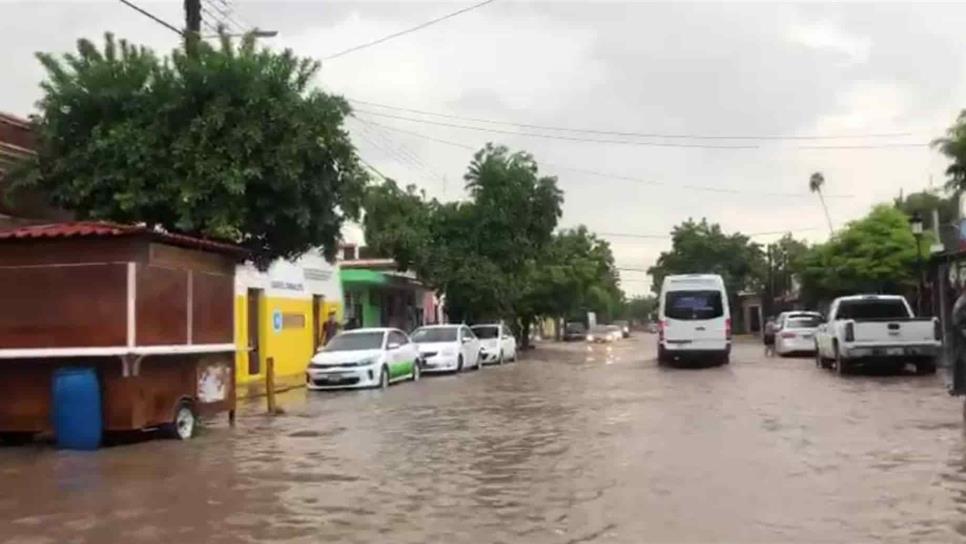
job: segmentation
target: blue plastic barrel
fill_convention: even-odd
[[[57,446],[64,449],[81,450],[93,450],[99,447],[102,435],[102,417],[101,394],[98,378],[95,370],[91,368],[60,368],[55,371],[53,378],[52,413]]]

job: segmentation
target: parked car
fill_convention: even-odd
[[[586,336],[586,341],[594,343],[608,343],[616,341],[622,338],[621,331],[619,327],[612,325],[602,325],[591,328]]]
[[[942,348],[942,331],[938,319],[928,317],[916,318],[904,297],[891,295],[858,295],[838,298],[832,303],[827,322],[819,326],[816,333],[816,365],[825,368],[835,367],[841,375],[856,367],[885,366],[895,368],[910,362],[914,363],[918,373],[934,373],[936,369],[936,359]]]
[[[565,326],[563,338],[566,341],[584,340],[587,335],[587,328],[582,322],[568,322]]]
[[[658,362],[664,365],[676,357],[690,357],[710,359],[719,364],[726,364],[730,361],[731,339],[731,321],[726,290],[721,276],[710,274],[667,275],[663,282],[659,302],[659,325]]]
[[[422,370],[426,372],[458,372],[466,368],[481,368],[481,347],[480,342],[469,327],[465,325],[434,325],[417,328],[412,334],[411,339],[417,344],[420,358],[423,363]]]
[[[381,328],[365,328],[339,333],[313,356],[306,371],[306,384],[308,389],[317,390],[343,388],[387,387],[392,383],[407,379],[418,380],[420,375],[419,355],[416,346],[405,333],[397,329]]]
[[[481,360],[483,364],[491,363],[502,364],[506,361],[516,361],[516,340],[509,328],[502,324],[481,324],[470,327],[474,334],[480,341],[481,347]]]
[[[659,331],[659,327],[658,323],[651,322],[653,323],[649,323],[646,327],[646,331],[649,333],[653,334],[657,334]]]
[[[623,320],[618,320],[613,322],[613,326],[614,325],[620,328],[623,338],[629,338],[631,330],[630,329],[630,325],[629,321]]]
[[[813,353],[815,349],[815,332],[823,320],[823,316],[817,312],[804,312],[784,312],[780,314],[776,322],[775,353],[780,356],[784,356],[794,353]]]

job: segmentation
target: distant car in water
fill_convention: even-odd
[[[479,338],[481,346],[481,363],[486,364],[491,363],[502,364],[506,361],[516,361],[516,340],[509,329],[502,324],[481,324],[470,327],[474,334]]]
[[[615,320],[612,324],[620,328],[623,338],[628,338],[630,335],[630,325],[629,321],[625,320]]]
[[[564,341],[574,341],[583,340],[587,335],[587,328],[582,322],[568,322],[565,327],[563,337]]]
[[[434,325],[417,328],[412,334],[412,339],[417,345],[423,365],[422,370],[426,372],[458,372],[466,368],[481,368],[481,349],[480,342],[468,326],[464,325]]]
[[[815,353],[815,335],[817,328],[823,323],[823,317],[821,313],[804,311],[798,312],[793,311],[780,314],[776,323],[776,332],[774,341],[775,353],[782,356],[794,353]]]
[[[591,328],[586,335],[586,341],[594,343],[610,343],[619,340],[623,337],[620,327],[613,325],[603,325]]]
[[[420,375],[419,356],[416,347],[405,333],[397,329],[369,328],[344,332],[336,336],[312,357],[306,372],[306,385],[308,389],[315,390],[343,388],[387,387],[390,383],[407,379],[418,380]]]

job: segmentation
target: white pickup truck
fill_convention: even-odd
[[[827,322],[819,326],[816,332],[816,364],[823,368],[834,368],[842,375],[857,367],[883,366],[899,368],[908,363],[914,363],[918,373],[934,373],[936,369],[936,358],[941,351],[942,341],[942,331],[937,318],[916,318],[904,297],[891,295],[858,295],[836,298],[830,309]]]

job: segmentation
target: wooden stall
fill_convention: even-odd
[[[121,431],[167,426],[177,432],[176,418],[187,410],[191,418],[226,411],[233,415],[235,404],[233,305],[235,264],[244,258],[244,252],[236,246],[130,226],[101,222],[73,222],[26,227],[0,232],[0,433],[35,433],[51,430],[51,380],[56,369],[66,367],[95,368],[100,385],[104,431]]]

